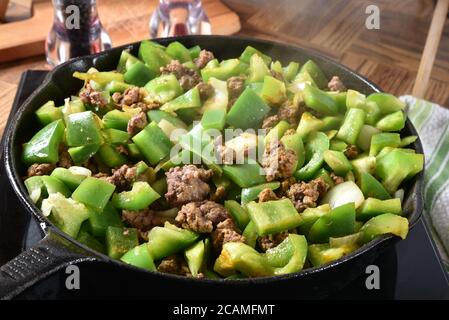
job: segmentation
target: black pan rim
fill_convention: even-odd
[[[13,136],[20,121],[20,117],[37,94],[54,81],[54,76],[58,71],[69,65],[82,61],[89,61],[92,65],[99,57],[106,57],[110,51],[121,50],[138,45],[141,41],[116,47],[96,54],[72,59],[58,66],[49,73],[43,82],[24,102],[16,112],[19,116],[13,118],[5,131],[4,157],[6,166],[6,172],[16,194],[27,210],[39,221],[44,233],[54,232],[76,246],[82,248],[91,255],[97,257],[103,261],[113,263],[121,267],[126,267],[136,271],[184,281],[195,281],[202,283],[232,285],[258,284],[291,280],[300,278],[326,270],[334,268],[388,242],[394,242],[398,239],[391,235],[385,235],[373,240],[347,255],[339,259],[324,265],[305,269],[299,272],[277,276],[241,279],[198,279],[181,276],[149,271],[126,264],[95,251],[78,242],[61,231],[42,215],[41,210],[29,199],[21,178],[14,165]],[[231,39],[286,48],[295,51],[300,51],[319,58],[337,66],[345,72],[365,83],[372,91],[383,92],[379,87],[358,73],[316,51],[295,46],[280,42],[241,36],[195,35],[191,36],[151,39],[154,41],[167,43],[184,39],[194,40],[200,38],[214,40],[224,40]],[[410,228],[411,230],[420,218],[423,208],[422,199],[423,171],[416,178],[418,198],[414,221],[409,218]],[[407,119],[406,127],[414,135],[418,135],[411,122]],[[416,151],[422,153],[422,146],[419,137],[415,144]]]

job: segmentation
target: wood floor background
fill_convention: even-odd
[[[239,13],[242,26],[241,34],[283,41],[319,51],[351,68],[356,70],[377,84],[385,90],[397,95],[411,93],[434,8],[434,0],[223,0],[227,5]],[[425,98],[449,107],[449,19],[447,19],[429,87]],[[380,30],[369,30],[365,28],[366,7],[372,3],[380,8]]]

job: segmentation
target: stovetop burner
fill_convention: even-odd
[[[409,234],[406,240],[399,242],[385,251],[374,263],[380,269],[380,289],[367,290],[365,282],[368,274],[363,274],[342,290],[329,298],[348,299],[361,299],[365,298],[380,299],[449,299],[449,284],[447,275],[432,239],[429,235],[425,222],[421,219]],[[0,157],[0,266],[4,263],[42,239],[43,234],[38,224],[22,206],[14,193],[5,174],[3,159]],[[37,284],[32,288],[23,293],[19,298],[83,298],[83,290],[79,293],[65,290],[60,285],[63,273],[62,271]],[[116,270],[100,263],[94,263],[84,266],[83,272],[87,272],[100,289],[104,281],[104,292],[99,291],[99,295],[120,297],[120,287],[116,288],[117,292],[111,292],[111,286],[105,285],[109,280],[124,275],[122,270]],[[13,107],[13,111],[36,89],[46,75],[47,71],[27,71],[22,76]]]

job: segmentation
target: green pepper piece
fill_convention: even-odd
[[[403,129],[405,125],[405,121],[406,119],[405,115],[402,111],[398,111],[387,115],[381,119],[377,122],[376,127],[377,128],[383,131],[399,131]]]
[[[284,145],[286,149],[295,151],[296,157],[296,162],[297,160],[296,169],[297,169],[301,168],[304,164],[305,160],[305,153],[303,141],[300,134],[298,133],[293,133],[295,134],[284,135],[281,139],[281,141]]]
[[[341,237],[331,237],[329,240],[329,244],[331,248],[339,248],[343,249],[348,253],[354,251],[359,248],[359,239],[361,234],[358,232],[353,234]]]
[[[389,213],[398,215],[402,215],[401,199],[396,198],[385,200],[381,200],[373,198],[367,198],[363,203],[357,210],[357,219],[362,221],[366,221],[370,219],[375,216],[386,213]]]
[[[324,133],[320,132],[313,132],[310,136],[306,145],[306,160],[308,160],[307,164],[297,171],[294,175],[297,180],[306,181],[310,180],[318,171],[322,165],[324,161],[323,155],[324,151],[329,149],[329,139]]]
[[[193,244],[198,238],[197,234],[189,230],[178,228],[167,222],[164,227],[155,227],[149,232],[148,237],[148,247],[150,254],[155,260],[159,260],[170,255],[178,252],[183,250]]]
[[[234,221],[237,225],[240,230],[245,230],[245,229],[248,224],[250,220],[247,210],[238,203],[237,201],[233,200],[226,200],[224,203],[225,208],[228,210],[232,217]]]
[[[254,54],[250,59],[249,66],[249,75],[246,81],[247,84],[252,83],[258,82],[262,82],[264,81],[264,77],[270,74],[270,72],[267,65],[266,65],[264,61],[258,54]]]
[[[193,277],[196,277],[204,263],[205,255],[205,247],[204,242],[201,240],[196,243],[185,250],[184,255],[190,271]]]
[[[267,183],[248,188],[243,188],[241,194],[241,202],[243,206],[251,201],[252,201],[257,199],[260,193],[261,192],[266,189],[277,190],[280,186],[280,182],[276,181],[277,182]]]
[[[309,208],[305,209],[301,214],[300,212],[301,220],[297,228],[299,232],[299,233],[307,235],[308,234],[309,234],[311,228],[316,221],[323,216],[329,214],[331,210],[329,204],[324,204],[315,208]]]
[[[43,105],[35,112],[40,124],[45,126],[51,123],[52,122],[63,118],[62,112],[60,108],[55,107],[54,101],[51,100],[49,101]]]
[[[218,109],[226,112],[229,101],[227,85],[226,81],[222,81],[215,78],[210,78],[207,83],[212,87],[214,91],[212,95],[205,101],[204,101],[202,109],[203,113],[209,110],[214,110]]]
[[[96,116],[92,111],[86,111],[84,112],[70,114],[67,118],[66,122],[67,126],[66,134],[66,138],[68,146],[72,147],[76,147],[91,144],[102,144],[102,138],[100,130],[99,120]]]
[[[193,60],[199,57],[199,55],[201,51],[201,47],[197,45],[188,49],[190,54],[191,60]]]
[[[132,138],[133,141],[139,149],[139,150],[149,163],[156,165],[159,161],[163,159],[169,155],[171,150],[172,144],[168,137],[165,134],[158,126],[155,122],[152,122],[148,125],[140,132]]]
[[[332,92],[326,92],[335,102],[338,108],[340,113],[344,114],[346,112],[347,108],[346,104],[347,98],[347,92],[336,92],[330,91]]]
[[[70,197],[71,193],[70,191],[63,182],[53,176],[42,176],[42,181],[46,190],[47,194],[59,193],[66,197]]]
[[[100,211],[104,209],[115,189],[115,185],[114,185],[103,180],[91,177],[85,179],[73,193],[71,197],[75,200],[90,206]]]
[[[402,181],[411,178],[422,171],[424,163],[424,156],[421,154],[416,154],[404,151],[403,149],[394,149],[380,159],[377,160],[376,169],[376,174],[387,191],[392,194],[397,190]]]
[[[138,56],[148,67],[151,71],[154,77],[160,74],[160,68],[165,66],[170,63],[171,59],[169,55],[165,52],[163,47],[153,42],[145,40],[140,43],[139,51]]]
[[[141,60],[138,59],[138,58],[133,55],[127,50],[123,50],[121,53],[119,61],[117,68],[117,71],[121,73],[125,73],[129,68],[133,64]]]
[[[98,154],[102,162],[107,166],[111,168],[116,168],[121,166],[127,162],[127,160],[125,156],[120,153],[112,146],[108,144],[104,144],[98,149]]]
[[[145,88],[151,98],[163,104],[164,104],[174,99],[182,94],[183,90],[177,79],[175,75],[171,74],[166,75],[162,75],[146,83]]]
[[[357,139],[356,144],[359,147],[364,151],[369,151],[371,143],[372,136],[381,132],[380,130],[372,126],[368,125],[363,125],[363,126]]]
[[[182,63],[192,60],[189,49],[187,49],[184,45],[177,41],[175,41],[170,43],[167,47],[165,51],[170,57],[181,62]]]
[[[269,145],[272,141],[278,141],[282,138],[284,134],[291,126],[287,121],[282,120],[271,129],[266,135],[264,139],[264,144],[265,146]]]
[[[117,110],[112,110],[105,114],[102,119],[105,128],[111,128],[119,130],[126,131],[128,123],[132,116],[132,114],[125,112],[124,112]]]
[[[121,219],[121,216],[115,207],[109,202],[108,202],[102,211],[92,210],[89,218],[86,223],[87,227],[91,234],[100,239],[104,239],[105,237],[108,226],[123,228],[123,223]]]
[[[317,88],[318,87],[315,82],[311,76],[307,71],[303,71],[298,73],[291,84],[288,86],[288,90],[293,93],[296,94],[300,94],[302,98],[302,94],[306,86],[312,86]]]
[[[226,110],[217,109],[215,110],[209,110],[205,111],[201,120],[201,124],[204,129],[215,129],[220,131],[224,129],[226,118]]]
[[[359,242],[362,244],[368,243],[368,242],[377,237],[384,234],[392,234],[397,236],[403,239],[405,239],[408,233],[409,227],[408,219],[394,214],[389,213],[385,213],[372,218],[366,222],[360,230],[361,236],[360,234]]]
[[[100,72],[89,72],[85,73],[77,72],[77,71],[73,73],[73,77],[74,77],[81,80],[88,81],[93,81],[101,86],[103,86],[110,82],[114,80],[117,81],[123,82],[124,81],[123,74],[114,71]]]
[[[379,181],[375,179],[372,175],[366,172],[362,172],[361,174],[360,181],[361,189],[365,197],[369,197],[376,198],[382,200],[387,200],[391,198],[390,194],[388,193]]]
[[[324,180],[329,187],[329,188],[333,188],[335,185],[334,181],[330,176],[329,172],[325,168],[321,168],[312,178],[312,180],[320,178],[324,179]]]
[[[127,143],[130,137],[130,136],[126,131],[114,129],[114,128],[103,129],[103,134],[105,141],[106,142],[112,144],[123,144]]]
[[[258,50],[251,46],[247,46],[239,58],[239,60],[245,63],[249,64],[250,62],[251,57],[255,54],[262,58],[266,66],[270,65],[271,59],[272,58],[264,54]]]
[[[81,183],[87,176],[86,175],[76,174],[71,171],[68,169],[60,167],[57,167],[52,171],[51,176],[56,178],[62,182],[67,186],[69,190],[74,191]]]
[[[349,89],[348,91],[347,89],[346,101],[346,105],[348,109],[351,108],[355,108],[364,109],[366,104],[366,96],[358,91]]]
[[[38,203],[40,199],[44,197],[46,191],[42,180],[42,176],[34,176],[27,178],[24,182],[31,200],[34,204]]]
[[[201,75],[204,82],[206,82],[213,77],[220,80],[224,81],[233,76],[237,76],[243,73],[246,68],[246,64],[244,64],[237,59],[228,59],[230,60],[225,60],[220,63],[219,66],[215,66],[209,62],[206,67],[201,70]]]
[[[187,125],[180,119],[178,117],[174,116],[170,113],[164,111],[158,110],[151,110],[147,112],[147,114],[150,120],[155,122],[158,123],[163,120],[165,120],[169,122],[175,126],[175,127],[180,128],[187,129]]]
[[[282,200],[277,200],[260,203],[253,202],[247,203],[247,209],[252,221],[254,222],[258,235],[263,236],[276,233],[295,228],[300,224],[301,218],[292,203],[289,199],[280,199]]]
[[[132,228],[123,228],[108,226],[106,233],[106,242],[107,252],[108,256],[114,259],[119,259],[126,253],[134,247],[138,246],[138,234],[136,229]]]
[[[92,249],[98,252],[102,253],[106,253],[105,246],[99,241],[94,237],[87,232],[83,230],[80,230],[78,234],[77,239],[79,242]]]
[[[117,92],[122,93],[128,89],[132,87],[133,86],[124,82],[114,81],[109,82],[104,88],[104,90],[110,93],[110,94],[113,93]]]
[[[314,267],[320,266],[341,258],[347,253],[345,248],[331,248],[327,242],[326,244],[315,244],[309,245],[308,250],[309,253],[308,258]]]
[[[363,127],[366,114],[363,110],[355,108],[350,108],[347,112],[345,116],[344,121],[339,131],[338,130],[337,138],[349,144],[355,144],[362,128]]]
[[[120,259],[122,261],[128,264],[151,271],[156,271],[157,269],[151,256],[148,249],[148,244],[144,243],[133,248],[126,252]]]
[[[308,251],[308,247],[306,238],[302,235],[293,234],[289,234],[289,236],[280,244],[276,247],[268,250],[265,254],[269,264],[273,265],[276,262],[284,262],[282,263],[277,263],[276,268],[274,272],[275,275],[279,275],[293,273],[298,272],[302,270],[306,260]],[[286,261],[281,261],[286,259],[285,258],[289,259]]]
[[[307,237],[310,242],[315,243],[324,243],[329,241],[329,237],[337,237],[344,236],[350,234],[354,232],[355,217],[356,217],[355,207],[354,203],[347,203],[331,210],[331,212],[319,218],[312,226]]]
[[[99,144],[87,144],[87,145],[76,147],[72,147],[68,149],[68,153],[69,153],[73,161],[76,165],[80,165],[84,163],[90,158],[94,155],[95,155],[99,148]]]
[[[198,88],[194,87],[182,95],[164,104],[160,109],[160,110],[172,113],[176,111],[180,111],[180,109],[189,109],[196,108],[201,106],[201,101]]]
[[[30,140],[30,141],[24,144],[23,156],[22,158],[25,164],[30,165],[34,163],[51,163],[56,164],[59,159],[59,146],[63,138],[64,132],[63,120],[56,120],[38,131]]]
[[[343,152],[347,149],[348,145],[344,142],[338,139],[331,139],[330,144],[330,145],[329,149],[331,150]]]
[[[287,82],[291,82],[296,76],[298,74],[299,68],[300,67],[299,63],[291,61],[287,66],[288,67],[284,67],[282,72],[283,76],[283,77]]]
[[[244,130],[251,128],[259,128],[263,120],[268,113],[270,109],[260,97],[250,88],[246,88],[233,105],[228,113],[226,121],[230,125],[236,128],[240,128]]]
[[[400,147],[404,147],[409,145],[415,142],[418,138],[418,136],[407,136],[409,137],[405,137],[401,139]]]
[[[262,98],[270,105],[279,105],[286,100],[287,96],[286,95],[286,90],[285,83],[269,75],[265,75],[263,79],[263,85],[261,93]]]
[[[314,81],[318,86],[320,88],[326,88],[328,83],[327,79],[323,72],[314,61],[310,60],[308,60],[301,68],[299,72],[300,73],[306,71],[310,74]]]
[[[297,128],[297,132],[303,140],[307,138],[310,133],[318,131],[321,131],[325,124],[323,120],[317,118],[310,113],[308,112],[304,112],[301,117],[300,121]]]
[[[382,113],[383,114],[387,114],[399,111],[404,109],[406,105],[405,104],[405,103],[400,100],[396,97],[390,94],[384,93],[373,93],[367,97],[367,101],[376,103]]]
[[[114,194],[112,198],[112,204],[117,208],[128,210],[139,210],[147,208],[151,203],[160,198],[160,195],[155,191],[154,191],[148,183],[139,181],[140,182],[134,182],[131,191],[122,191],[124,192]]]
[[[260,173],[263,173],[263,170],[260,165],[256,162],[252,162],[236,165],[224,165],[222,169],[225,176],[235,183],[241,188],[246,188],[251,187],[255,185],[264,183],[266,182],[265,177]]]
[[[373,135],[371,139],[371,144],[369,154],[371,156],[375,156],[385,147],[391,147],[395,148],[399,146],[401,142],[400,135],[396,133],[380,133]]]
[[[257,241],[258,236],[256,227],[254,223],[250,219],[244,230],[242,234],[244,236],[245,240],[245,244],[253,248],[255,248]]]
[[[146,84],[157,75],[146,65],[142,62],[138,61],[129,67],[129,68],[124,74],[124,78],[125,82],[139,87],[142,87]]]
[[[69,198],[65,198],[61,193],[52,193],[48,198],[43,200],[42,207],[51,207],[51,213],[49,218],[60,230],[66,233],[70,236],[76,238],[77,235],[83,222],[88,219],[91,213],[89,209],[83,204]]]
[[[327,94],[319,89],[315,87],[310,85],[306,85],[303,92],[303,96],[306,106],[312,109],[325,115],[335,115],[339,113],[339,109],[334,99],[333,99]]]
[[[336,174],[340,176],[343,176],[348,172],[352,170],[352,166],[351,164],[346,157],[343,152],[330,150],[325,150],[323,154],[323,156],[324,160],[335,173]]]

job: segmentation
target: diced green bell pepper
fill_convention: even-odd
[[[157,75],[146,65],[142,62],[138,61],[131,65],[128,69],[124,74],[124,78],[125,82],[139,87],[143,87],[146,84]]]
[[[239,60],[245,63],[249,64],[250,62],[251,57],[255,54],[256,54],[263,59],[264,62],[266,66],[270,65],[271,59],[272,58],[264,54],[258,50],[251,46],[247,46],[239,58]]]
[[[282,73],[284,78],[287,82],[291,82],[294,79],[298,72],[300,67],[299,63],[291,61],[287,66],[283,68],[283,73]]]
[[[330,144],[330,145],[329,149],[331,150],[344,152],[347,148],[348,146],[349,145],[344,142],[338,139],[334,138],[335,139],[331,139]]]
[[[261,93],[262,98],[270,105],[279,105],[286,100],[287,96],[286,95],[286,90],[285,83],[269,75],[265,75],[263,79],[263,85]]]
[[[264,144],[265,146],[269,145],[272,141],[278,141],[282,138],[284,134],[291,126],[287,121],[282,120],[272,128],[266,135],[264,139]]]
[[[245,244],[253,248],[255,248],[257,241],[258,235],[255,223],[250,220],[249,221],[244,230],[243,231],[242,235],[244,236],[245,240]]]
[[[126,131],[114,129],[115,128],[107,128],[102,131],[104,136],[105,142],[112,144],[123,144],[127,143],[130,137],[130,136]]]
[[[76,165],[80,165],[84,163],[90,158],[95,155],[99,148],[99,144],[89,144],[77,147],[72,147],[68,149],[68,152],[71,157],[72,160]]]
[[[147,40],[143,40],[140,44],[138,56],[148,67],[155,77],[160,74],[160,68],[165,66],[171,62],[171,58],[165,51],[161,46],[153,42]]]
[[[102,120],[105,128],[111,128],[119,130],[126,131],[128,123],[132,116],[130,113],[117,110],[113,110],[108,112],[103,116]]]
[[[39,200],[43,198],[46,192],[43,181],[41,176],[34,176],[27,178],[24,182],[24,183],[27,189],[29,195],[31,199],[35,204],[39,202]]]
[[[251,201],[252,201],[257,199],[260,193],[261,192],[266,189],[277,190],[280,186],[280,182],[276,181],[276,182],[267,183],[255,186],[248,188],[243,188],[241,194],[241,202],[243,206]]]
[[[59,147],[64,135],[64,125],[62,120],[56,120],[38,131],[28,142],[24,144],[23,157],[24,164],[30,165],[34,163],[51,163],[56,164],[59,159]]]
[[[121,53],[121,54],[117,68],[117,71],[121,73],[125,73],[131,66],[133,64],[141,60],[138,59],[138,58],[133,55],[127,50],[123,50]]]
[[[56,107],[54,101],[51,100],[49,101],[43,105],[35,112],[40,124],[45,126],[51,123],[52,122],[63,118],[63,116],[62,112],[60,108]]]
[[[374,174],[376,165],[376,158],[371,156],[365,156],[363,155],[349,162],[351,163],[356,180],[359,181],[361,180],[361,174],[364,173]]]
[[[317,220],[323,216],[329,214],[331,210],[330,206],[328,204],[324,204],[315,208],[309,208],[305,209],[301,214],[300,212],[301,220],[297,228],[299,232],[299,233],[307,235],[309,234],[310,229]]]
[[[184,45],[177,41],[175,41],[170,43],[167,47],[165,51],[170,57],[179,61],[182,63],[192,60],[190,52]]]
[[[319,266],[332,262],[339,259],[346,254],[346,248],[331,248],[329,244],[325,243],[326,244],[315,244],[309,245],[308,250],[308,258],[314,267]]]
[[[147,112],[147,114],[150,120],[155,122],[158,123],[162,120],[165,120],[173,124],[175,127],[180,128],[187,129],[187,125],[180,119],[178,117],[174,116],[170,113],[164,111],[158,110],[151,110]]]
[[[409,145],[415,142],[418,138],[418,136],[407,136],[409,137],[405,137],[401,139],[400,147],[404,147]]]
[[[400,100],[396,97],[390,94],[384,93],[373,93],[367,97],[367,101],[371,102],[375,102],[380,109],[382,113],[383,114],[387,114],[399,111],[404,109],[406,105],[405,104],[405,103]]]
[[[381,200],[373,198],[367,198],[363,203],[357,210],[357,219],[359,220],[366,221],[370,219],[375,216],[386,213],[389,213],[398,215],[402,215],[401,199],[396,198],[385,200]]]
[[[80,202],[92,207],[100,211],[104,209],[115,189],[115,185],[114,185],[103,180],[91,177],[84,179],[83,181],[73,193],[72,196],[73,199]]]
[[[133,248],[126,252],[120,259],[122,261],[128,264],[141,268],[151,271],[156,271],[157,269],[151,256],[148,249],[148,244],[144,243]]]
[[[106,233],[106,242],[107,252],[108,256],[114,259],[119,259],[126,253],[134,247],[138,246],[138,234],[136,229],[132,228],[123,228],[108,226]]]
[[[376,198],[382,200],[387,200],[391,198],[390,194],[388,193],[380,182],[370,174],[366,172],[362,172],[364,173],[361,173],[360,182],[361,189],[365,197],[369,197]]]
[[[364,124],[366,113],[362,109],[352,108],[347,111],[345,116],[344,121],[337,134],[337,138],[349,144],[355,144],[357,140],[361,130]]]
[[[293,273],[298,272],[302,270],[306,260],[308,251],[308,247],[306,238],[302,235],[293,234],[289,234],[287,238],[280,244],[276,247],[268,250],[265,254],[269,264],[276,267],[274,274],[279,275]]]
[[[163,104],[164,104],[183,94],[183,90],[180,84],[175,75],[171,74],[167,75],[162,75],[146,83],[145,88],[151,98]]]
[[[133,183],[132,190],[114,194],[112,198],[112,204],[117,208],[129,210],[139,210],[147,208],[151,203],[160,198],[160,196],[157,192],[153,190],[149,184],[145,182],[138,181]]]
[[[297,133],[300,134],[300,135],[303,140],[307,138],[310,133],[318,131],[321,131],[324,126],[325,125],[323,120],[317,118],[310,113],[308,112],[304,112],[301,117],[300,121],[297,128]]]
[[[310,180],[318,171],[322,165],[324,161],[324,156],[323,158],[324,151],[329,149],[329,139],[324,133],[320,132],[315,132],[310,134],[306,146],[306,158],[307,164],[297,171],[294,175],[297,180],[306,181]]]
[[[284,145],[287,150],[292,150],[295,152],[296,156],[296,162],[297,160],[296,169],[297,169],[301,168],[304,164],[305,160],[305,151],[303,141],[300,134],[298,133],[293,133],[295,134],[285,135],[281,138],[281,141]]]
[[[343,176],[348,172],[352,170],[352,166],[351,164],[346,157],[343,152],[330,150],[325,150],[323,154],[323,156],[324,160],[335,173],[336,174],[340,176]]]
[[[105,239],[106,231],[109,226],[123,228],[123,223],[120,214],[109,201],[102,211],[92,210],[88,220],[86,221],[87,227],[91,234],[96,237],[100,239]]]
[[[381,132],[380,130],[372,126],[368,125],[363,125],[363,126],[357,139],[356,144],[356,145],[364,151],[369,151],[371,143],[372,136]]]
[[[317,84],[319,88],[326,88],[328,83],[327,79],[324,73],[323,72],[314,61],[310,60],[308,60],[301,68],[299,72],[300,73],[307,71],[313,79],[316,84]]]
[[[172,225],[167,222],[164,227],[155,227],[149,232],[148,237],[148,247],[150,254],[155,260],[159,260],[170,255],[178,252],[183,250],[193,244],[198,238],[197,234],[189,230],[178,228]]]
[[[375,156],[385,147],[391,147],[395,148],[399,146],[401,142],[400,135],[397,133],[380,133],[373,135],[371,139],[371,143],[369,153],[370,156]]]
[[[75,72],[73,73],[73,77],[74,77],[81,80],[88,81],[93,81],[98,84],[102,86],[103,86],[110,82],[114,80],[123,82],[124,79],[122,74],[118,72],[112,71],[108,71],[104,72],[86,72],[88,73]]]
[[[381,119],[376,123],[376,128],[377,128],[383,131],[399,131],[403,129],[405,125],[405,121],[406,119],[405,115],[402,111],[398,111],[387,115]]]
[[[263,120],[268,113],[270,109],[260,97],[250,88],[246,88],[243,92],[235,102],[228,113],[226,121],[230,125],[236,128],[240,128],[244,130],[251,128],[259,128]]]
[[[226,119],[226,110],[218,109],[214,109],[216,110],[208,110],[204,112],[201,120],[201,124],[204,129],[213,129],[221,131],[224,128]]]
[[[86,145],[91,144],[102,144],[102,136],[101,136],[99,120],[95,114],[91,111],[86,111],[84,112],[71,114],[67,117],[66,121],[67,127],[66,134],[66,138],[68,146],[73,147],[77,147]]]
[[[154,121],[149,124],[145,128],[132,138],[133,141],[147,161],[153,165],[155,165],[170,154],[172,143],[162,130],[158,126]]]
[[[55,177],[53,176],[42,176],[42,181],[46,190],[47,194],[59,193],[66,197],[70,197],[71,193],[70,191],[64,183]]]
[[[233,76],[237,76],[244,72],[246,68],[246,64],[242,64],[238,59],[227,59],[229,60],[224,60],[217,66],[206,65],[206,67],[201,70],[201,75],[204,82],[206,82],[213,77],[220,80],[226,80]]]
[[[201,106],[201,101],[198,88],[194,87],[182,95],[164,104],[160,109],[160,110],[172,113],[181,109],[187,109],[196,108]]]
[[[242,164],[236,165],[224,165],[222,169],[225,176],[235,183],[241,188],[247,188],[251,187],[255,185],[261,184],[266,182],[264,175],[262,175],[263,171],[262,167],[256,162],[249,163]]]
[[[270,234],[278,233],[284,231],[295,228],[300,224],[301,218],[292,203],[289,199],[280,199],[282,200],[277,200],[260,203],[253,202],[247,203],[247,209],[252,221],[254,222],[258,235],[263,236]]]
[[[104,144],[99,148],[98,153],[98,155],[103,163],[107,166],[111,168],[114,168],[119,167],[126,163],[127,161],[126,157],[122,154],[117,151],[114,147],[108,144]]]
[[[354,203],[348,203],[341,206],[334,208],[330,213],[323,216],[318,219],[312,226],[307,237],[310,242],[315,243],[324,243],[329,241],[329,237],[339,237],[344,236],[350,234],[354,232],[354,226],[356,217],[356,213]]]
[[[186,249],[184,253],[185,258],[192,276],[196,277],[200,271],[200,270],[204,264],[205,256],[205,246],[203,240],[200,240],[195,244]]]
[[[78,241],[91,249],[101,253],[106,253],[105,247],[103,243],[99,241],[93,236],[91,235],[87,232],[83,230],[80,230],[77,236]]]
[[[310,85],[306,85],[303,94],[304,101],[306,106],[324,115],[336,115],[339,113],[339,109],[334,99],[333,99],[327,94],[319,89],[315,87]]]
[[[248,224],[250,220],[249,215],[246,209],[240,205],[237,201],[233,200],[228,200],[224,202],[224,207],[228,210],[232,217],[234,221],[237,225],[239,229],[243,231],[246,227]]]
[[[57,167],[52,171],[51,176],[56,178],[62,182],[72,191],[74,191],[81,183],[87,176],[86,175],[76,174],[71,171],[68,169],[60,167]]]
[[[367,222],[363,226],[360,230],[361,235],[359,239],[360,243],[364,244],[381,235],[386,234],[392,234],[405,239],[408,233],[409,227],[408,219],[394,214],[389,213],[385,213],[372,218]]]

